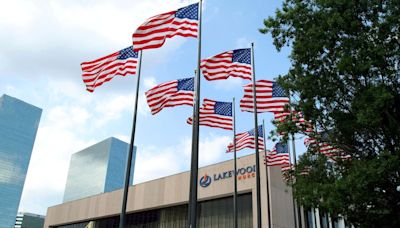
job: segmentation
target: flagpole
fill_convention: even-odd
[[[295,214],[294,213],[295,218],[295,222],[299,221],[298,222],[298,226],[296,223],[295,226],[301,228],[302,228],[301,211],[300,207],[298,206],[296,201],[293,195],[293,201],[295,210]],[[297,165],[297,159],[295,143],[295,136],[292,132],[291,136],[292,140],[291,138],[293,157],[294,167],[298,166]],[[289,91],[289,98],[290,112],[292,117],[290,118],[293,118],[293,112],[291,104],[291,96]],[[293,190],[292,188],[292,192],[293,194]],[[296,212],[297,209],[297,213]],[[297,217],[296,215],[297,214]]]
[[[237,228],[238,226],[238,220],[237,213],[238,215],[237,198],[237,163],[236,144],[236,130],[235,103],[235,98],[233,97],[232,107],[233,113],[233,140],[234,158],[234,198],[233,202],[234,212],[234,228]]]
[[[270,209],[271,211],[270,202],[270,198],[269,181],[269,176],[268,165],[268,161],[266,149],[265,131],[265,122],[263,118],[263,129],[264,147],[265,164],[266,176],[266,184],[267,198],[268,216],[268,227],[271,228],[271,214]]]
[[[255,73],[254,52],[254,43],[251,43],[251,59],[252,67],[253,91],[254,116],[254,122],[255,126],[254,130],[255,134],[255,148],[256,170],[256,199],[257,205],[256,203],[257,211],[257,227],[260,228],[262,227],[261,210],[261,204],[260,183],[260,166],[259,155],[258,134],[258,118],[256,96],[256,89],[255,85],[256,81]]]
[[[195,95],[194,102],[193,125],[192,130],[192,146],[191,163],[190,182],[190,186],[188,212],[188,220],[189,228],[197,228],[197,205],[198,171],[199,133],[199,123],[200,89],[200,73],[201,51],[201,36],[202,14],[202,0],[199,0],[199,12],[198,17],[199,21],[198,34],[198,51],[197,68],[195,84],[196,83],[194,97]]]
[[[297,218],[296,207],[297,209],[296,202],[294,196],[294,192],[293,187],[291,188],[292,194],[293,209],[294,217],[294,227],[296,228],[298,227],[297,222]],[[290,158],[292,157],[293,151],[292,153],[290,149],[288,145],[289,159],[289,167],[292,168],[292,163]]]
[[[138,104],[138,100],[140,84],[141,71],[142,59],[142,51],[139,51],[139,63],[137,76],[136,89],[135,102],[133,116],[133,121],[132,125],[131,138],[129,148],[128,156],[126,166],[125,178],[123,194],[122,207],[121,211],[119,228],[125,228],[126,212],[126,210],[128,195],[129,182],[131,170],[132,157],[133,153],[135,135],[136,127],[137,114]]]
[[[294,198],[294,195],[293,198],[295,210],[295,212],[297,208],[297,213],[296,213],[294,214],[296,223],[298,221],[298,225],[296,224],[296,227],[302,228],[301,219],[301,212],[300,208],[297,204],[297,202]],[[292,138],[292,147],[294,162],[294,167],[298,166],[297,165],[296,153],[295,142],[295,138],[294,134],[291,134]],[[292,191],[293,193],[293,188]],[[297,217],[296,215],[297,214]]]

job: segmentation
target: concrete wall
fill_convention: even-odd
[[[187,203],[189,196],[189,171],[143,183],[130,187],[128,197],[127,212],[141,211],[150,209],[167,207]],[[66,203],[48,208],[45,224],[45,227],[72,223],[120,214],[122,197],[122,190],[118,190],[111,192],[97,195],[79,200]],[[294,227],[293,208],[291,190],[283,181],[281,175],[280,168],[271,168],[270,173],[271,211],[273,227],[282,227],[289,228]],[[232,195],[233,189],[233,177],[229,177],[229,171],[233,170],[233,160],[228,161],[205,167],[199,169],[199,179],[206,174],[212,178],[211,184],[206,187],[199,186],[198,193],[199,201],[204,200],[223,197]],[[251,173],[244,176],[239,175],[238,186],[238,192],[253,192],[253,226],[256,227],[256,181],[255,174]],[[267,214],[268,212],[266,204],[267,195],[266,190],[266,175],[265,166],[261,163],[261,187],[262,209],[262,219],[263,227],[267,227]],[[238,169],[243,168],[252,167],[256,164],[254,155],[249,155],[238,159]],[[214,174],[223,176],[225,171],[226,179],[214,180]],[[260,153],[260,159],[262,162],[262,156]]]

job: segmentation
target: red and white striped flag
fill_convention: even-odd
[[[252,130],[241,133],[236,134],[235,139],[236,137],[236,151],[239,151],[246,148],[255,149],[255,132],[253,128]],[[259,151],[264,151],[264,143],[263,130],[262,125],[258,125],[258,137]],[[233,143],[230,143],[227,148],[227,152],[234,152],[234,147]]]
[[[267,158],[266,158],[264,163],[265,163],[269,166],[281,166],[281,167],[290,165],[290,159],[289,155],[288,148],[287,144],[280,143],[276,143],[273,150],[271,152],[267,152]]]
[[[285,95],[285,91],[275,82],[268,80],[258,80],[255,85],[256,89],[256,94],[257,112],[261,113],[264,112],[284,112],[285,105],[289,104],[289,98]],[[242,111],[250,112],[254,112],[254,107],[252,83],[244,85],[244,97],[240,101],[240,106]]]
[[[293,164],[286,164],[281,166],[282,177],[284,181],[288,182],[292,180],[293,180],[294,176],[293,178],[291,171],[293,171],[295,169]]]
[[[115,75],[124,76],[128,74],[136,74],[136,70],[138,62],[138,52],[134,52],[131,46],[114,53],[98,59],[81,63],[82,73],[82,77],[88,91],[93,92],[95,88],[101,85],[105,82],[110,81]]]
[[[284,172],[288,172],[289,170],[293,170],[294,169],[294,165],[290,164],[285,164],[287,165],[283,165],[281,168],[281,171]]]
[[[224,102],[216,101],[208,99],[203,99],[203,107],[200,108],[199,117],[199,125],[225,129],[226,130],[233,130],[232,104],[232,102]],[[193,124],[193,120],[190,116],[187,121],[188,124]]]
[[[349,155],[344,151],[334,146],[333,146],[327,142],[310,137],[304,139],[304,143],[306,147],[308,147],[316,149],[317,151],[334,160],[337,158],[345,159],[349,159],[352,157]],[[322,134],[321,138],[324,138],[324,133],[320,133],[318,134]]]
[[[252,80],[251,49],[238,49],[221,53],[217,55],[202,60],[200,68],[205,78],[210,81],[215,80],[219,80],[226,79],[230,77],[236,77],[248,80]]]
[[[145,93],[147,101],[153,115],[159,112],[166,107],[172,107],[182,105],[186,105],[193,106],[194,102],[194,78],[185,78],[163,83],[149,90]]]
[[[314,146],[317,142],[318,141],[314,138],[308,137],[304,139],[304,145],[307,147]]]
[[[199,3],[195,3],[186,7],[181,8],[177,10],[162,14],[154,16],[150,18],[144,23],[134,32],[132,36],[133,40],[133,47],[135,51],[136,51],[161,47],[165,42],[166,38],[171,38],[175,36],[190,37],[197,37],[198,31],[198,13]]]
[[[289,149],[287,144],[282,143],[278,142],[279,143],[276,143],[272,151],[268,151],[267,154],[267,159],[264,159],[264,164],[266,164],[269,166],[277,166],[281,168],[282,176],[282,178],[286,181],[288,181],[292,179],[291,175],[290,175],[289,171],[293,170],[294,166],[290,163]]]
[[[297,111],[293,111],[292,113],[289,111],[285,111],[283,112],[274,112],[274,120],[280,122],[284,122],[289,120],[290,116],[292,117],[292,121],[294,122],[297,127],[302,128],[304,127],[305,132],[309,133],[312,132],[313,132],[313,128],[312,124],[304,119],[302,112]],[[286,134],[283,132],[281,132],[281,134]]]

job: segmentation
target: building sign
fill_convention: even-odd
[[[201,177],[199,183],[201,187],[208,187],[211,183],[213,181],[218,181],[234,177],[234,170],[229,170],[231,171],[220,172],[222,173],[216,173],[210,176],[206,174],[205,175]],[[239,168],[236,173],[237,173],[237,179],[240,180],[244,180],[250,178],[255,177],[255,173],[256,169],[255,165],[253,166],[248,166],[244,168]]]
[[[200,182],[199,182],[201,187],[206,187],[210,185],[212,181],[212,178],[206,174],[204,176],[200,178]]]

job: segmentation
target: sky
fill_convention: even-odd
[[[80,63],[107,55],[131,45],[131,37],[136,28],[149,17],[185,6],[197,1],[189,0],[139,0],[133,1],[79,0],[0,0],[0,42],[0,95],[7,94],[44,109],[42,115],[27,175],[19,210],[39,214],[46,214],[47,207],[62,203],[70,158],[72,154],[109,137],[116,137],[129,143],[132,122],[136,76],[132,75],[124,77],[117,76],[111,81],[97,88],[94,93],[87,92],[81,78]],[[156,85],[170,80],[193,77],[197,59],[197,39],[176,37],[167,40],[162,48],[143,51],[142,78],[139,97],[137,126],[135,144],[138,148],[134,184],[189,170],[191,149],[191,126],[185,122],[192,113],[192,107],[186,106],[165,109],[152,116],[145,100],[144,92]],[[255,66],[257,79],[272,79],[287,72],[290,66],[290,48],[284,48],[279,54],[273,45],[271,36],[262,34],[257,30],[263,27],[263,19],[273,15],[276,9],[282,5],[280,0],[233,1],[229,0],[205,0],[203,9],[202,58],[237,48],[249,48],[251,42],[255,42]],[[231,159],[233,155],[225,153],[226,147],[232,139],[232,131],[200,126],[200,145],[199,164],[203,166]],[[230,102],[234,96],[238,102],[243,94],[242,86],[250,82],[239,79],[209,82],[201,78],[201,99],[206,98]],[[253,114],[238,111],[240,105],[236,102],[237,133],[254,128]],[[272,113],[259,114],[259,122],[266,121],[266,132],[273,130]],[[252,150],[238,151],[238,156],[252,154]],[[301,153],[304,148],[301,142],[296,142],[297,150]],[[273,142],[267,141],[267,148],[273,148]]]

